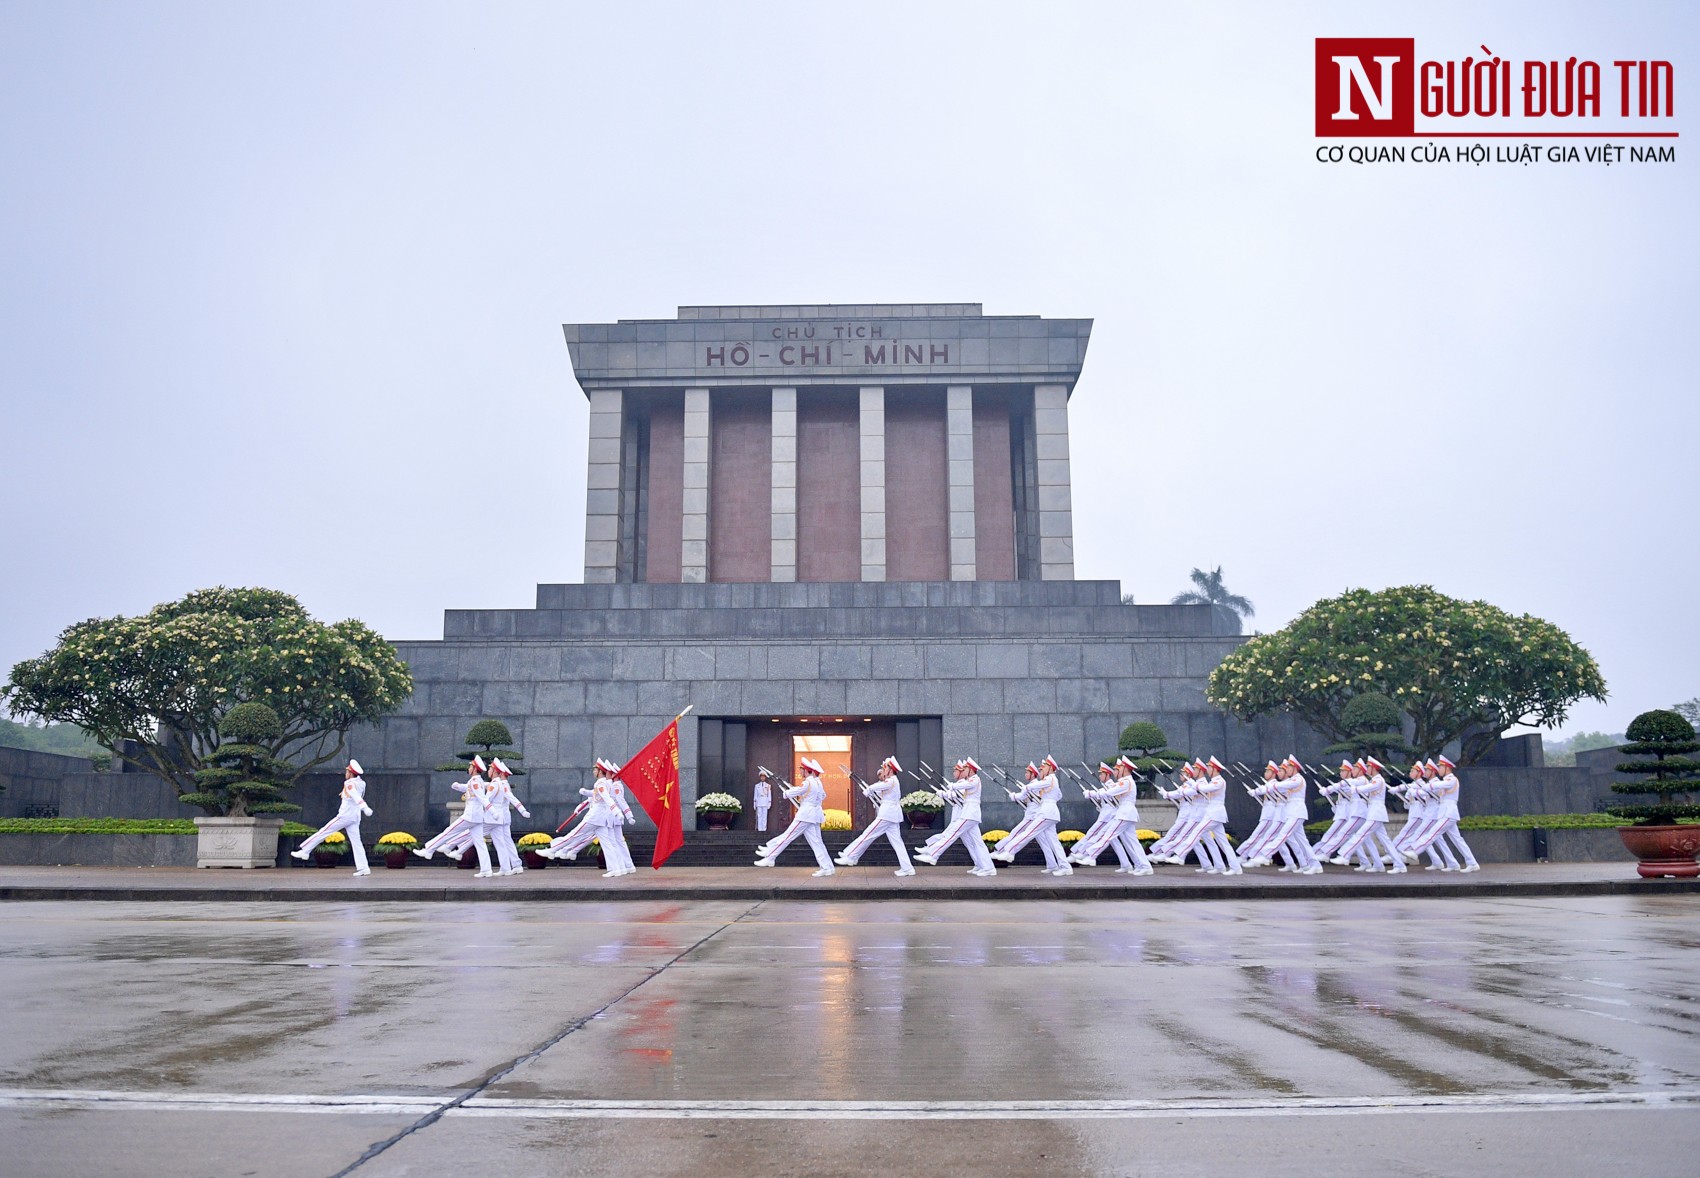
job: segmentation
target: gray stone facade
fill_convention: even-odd
[[[687,801],[696,798],[699,719],[862,718],[937,719],[945,759],[971,754],[986,762],[1018,766],[1051,752],[1066,766],[1107,755],[1126,724],[1138,719],[1156,720],[1179,748],[1253,763],[1321,743],[1283,718],[1242,726],[1207,704],[1205,677],[1242,639],[1212,632],[1209,608],[1123,605],[1116,582],[1017,582],[542,585],[535,610],[449,610],[443,641],[398,643],[415,676],[415,694],[406,711],[378,728],[355,733],[351,748],[372,773],[418,772],[450,756],[473,721],[489,716],[510,725],[527,757],[518,792],[549,826],[570,813],[594,756],[624,760],[688,704],[694,709],[681,726],[682,787]],[[1013,823],[1017,812],[993,789],[988,825]],[[1090,821],[1090,813],[1076,801],[1068,820]]]

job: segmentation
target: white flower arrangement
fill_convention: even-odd
[[[721,792],[714,792],[699,797],[694,803],[696,811],[700,813],[716,812],[741,813],[743,805],[735,796]]]

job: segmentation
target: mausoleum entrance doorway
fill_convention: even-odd
[[[826,792],[825,808],[841,810],[853,814],[855,810],[854,801],[861,793],[853,781],[852,757],[854,737],[847,733],[812,733],[792,736],[792,760],[789,780],[796,782],[802,778],[802,761],[806,756],[818,762],[824,771],[822,777]]]

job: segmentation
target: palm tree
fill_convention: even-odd
[[[1254,605],[1245,597],[1227,592],[1223,583],[1222,570],[1219,566],[1207,573],[1197,567],[1192,570],[1190,576],[1196,589],[1175,596],[1172,600],[1173,605],[1209,605],[1232,634],[1243,633],[1241,619],[1255,615]]]

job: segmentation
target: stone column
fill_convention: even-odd
[[[1072,580],[1074,576],[1070,465],[1069,460],[1066,385],[1042,384],[1034,387],[1034,429],[1037,476],[1040,575],[1042,580]]]
[[[974,580],[977,576],[974,473],[972,388],[968,386],[949,386],[947,390],[947,456],[948,464],[949,562],[951,580]]]
[[[797,390],[793,388],[774,388],[772,392],[771,431],[772,492],[771,521],[772,550],[770,579],[774,582],[792,582],[796,580],[797,546],[796,516],[797,498],[796,472],[797,468]]]
[[[862,387],[860,391],[860,497],[861,581],[885,581],[886,572],[885,465],[883,387]]]
[[[593,389],[590,393],[587,494],[584,561],[584,580],[586,584],[615,582],[620,562],[621,517],[623,508],[621,479],[622,465],[623,391],[618,389]]]
[[[710,390],[703,388],[686,388],[685,393],[683,435],[683,490],[681,572],[681,583],[706,583],[709,575],[709,551]]]

